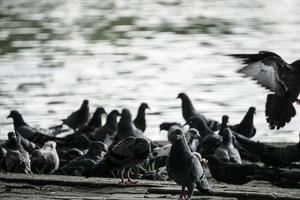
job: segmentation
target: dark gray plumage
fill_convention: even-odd
[[[256,115],[256,111],[255,107],[250,107],[244,117],[240,123],[230,127],[231,129],[232,130],[244,136],[249,138],[254,137],[256,133],[256,129],[253,123],[254,117],[255,113]]]
[[[25,173],[27,174],[31,172],[31,164],[29,154],[23,147],[21,143],[21,141],[17,134],[13,132],[9,132],[8,135],[8,140],[5,145],[6,150],[7,152],[5,158],[5,167],[8,172],[15,173]]]
[[[124,184],[124,172],[126,175],[127,180],[128,178],[128,183],[134,183],[130,178],[129,173],[130,175],[131,168],[147,159],[150,153],[150,144],[148,140],[144,138],[139,138],[131,136],[122,140],[110,149],[103,160],[99,163],[91,170],[83,174],[87,177],[94,176],[103,176],[108,174],[112,170],[119,170],[120,172],[121,184]]]
[[[7,117],[8,118],[12,118],[13,120],[13,121],[15,132],[19,133],[22,137],[34,143],[41,145],[41,146],[46,142],[50,140],[55,140],[55,138],[47,135],[39,130],[35,128],[28,125],[24,120],[22,116],[18,111],[14,110],[13,109]]]
[[[85,125],[78,129],[75,134],[78,135],[84,133],[92,132],[96,130],[96,129],[101,127],[102,125],[102,115],[107,113],[103,107],[97,107],[91,119]]]
[[[145,111],[146,109],[150,109],[150,108],[147,103],[141,103],[140,107],[139,107],[137,115],[133,122],[134,122],[134,125],[143,132],[145,132],[146,128],[146,120],[145,115],[146,115]]]
[[[104,142],[107,146],[109,146],[113,143],[114,139],[115,136],[117,132],[118,124],[117,117],[121,115],[120,114],[118,110],[112,110],[107,116],[105,125],[96,130],[94,134],[92,139],[98,141]]]
[[[218,121],[210,119],[206,117],[202,114],[198,112],[197,111],[192,103],[192,102],[186,93],[179,93],[177,97],[178,99],[179,97],[182,101],[182,113],[183,117],[187,123],[189,121],[191,117],[197,116],[202,119],[204,120],[207,125],[211,130],[215,131],[219,130],[220,126],[220,124]]]
[[[169,156],[167,160],[167,169],[168,173],[173,180],[178,184],[182,186],[182,190],[179,198],[185,197],[185,189],[187,186],[188,192],[188,200],[192,197],[195,187],[201,192],[207,194],[211,194],[207,180],[199,159],[199,155],[193,154],[190,150],[187,143],[182,129],[176,129],[171,137],[172,145],[171,150]]]
[[[47,141],[42,148],[37,150],[33,151],[31,155],[31,159],[32,171],[36,173],[38,173],[53,174],[57,169],[58,171],[60,161],[59,158],[58,154],[56,150],[56,142],[52,141]]]
[[[70,114],[67,118],[62,120],[63,124],[65,124],[67,125],[74,130],[75,133],[77,129],[80,128],[85,125],[89,118],[89,102],[88,100],[84,100],[80,108],[76,111]]]
[[[223,132],[223,137],[221,145],[215,150],[214,156],[220,160],[224,161],[225,162],[242,163],[240,155],[238,149],[235,148],[233,142],[233,136],[230,129],[229,128],[225,128]]]
[[[88,152],[83,155],[76,158],[65,165],[59,170],[59,174],[70,175],[76,176],[80,176],[92,169],[96,166],[96,164],[102,160],[105,154],[104,153],[108,151],[108,147],[102,142],[98,141],[94,141],[96,142],[92,142],[89,148]]]
[[[297,98],[298,98],[300,90],[300,59],[290,64],[286,63],[280,56],[272,52],[265,51],[261,51],[256,54],[232,54],[231,56],[238,58],[242,60],[245,66],[241,69],[238,72],[243,74],[254,79],[262,86],[266,88],[275,93],[276,94],[269,94],[267,97],[266,108],[266,119],[271,129],[284,127],[286,123],[289,123],[292,118],[296,115],[296,111],[292,104],[295,102],[300,102]]]
[[[200,144],[201,137],[198,130],[194,128],[190,128],[185,134],[188,142],[188,145],[192,152],[197,152],[197,150]]]

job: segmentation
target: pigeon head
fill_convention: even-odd
[[[178,98],[182,100],[184,100],[189,99],[189,98],[186,93],[179,93],[177,97]]]
[[[102,107],[98,107],[95,112],[96,115],[99,115],[106,114],[106,112],[104,108]]]
[[[150,109],[150,108],[147,103],[143,103],[145,102],[141,103],[140,108],[141,109],[143,110]]]
[[[170,139],[171,143],[175,143],[174,142],[182,140],[182,139],[184,136],[183,130],[179,128],[175,129],[170,135]]]
[[[96,142],[92,142],[89,148],[88,153],[94,155],[98,155],[102,153],[100,152],[108,152],[108,148],[107,145],[102,142],[98,141],[94,141]]]
[[[182,126],[178,123],[174,122],[164,122],[159,125],[160,131],[164,130],[168,131],[171,126],[180,126],[178,127]]]
[[[297,60],[292,63],[290,64],[292,65],[294,69],[296,69],[297,72],[300,73],[300,60]]]
[[[81,108],[88,107],[89,101],[88,100],[84,100],[82,104]]]
[[[109,115],[114,116],[121,116],[120,112],[117,110],[112,110],[109,114]]]
[[[56,150],[56,142],[54,141],[49,141],[45,142],[43,147],[42,148],[42,149],[52,151],[52,150]]]
[[[222,124],[228,124],[229,122],[229,117],[227,115],[223,115],[222,118]]]
[[[230,129],[229,128],[225,128],[223,131],[223,143],[228,144],[228,143],[232,143],[233,140],[233,136]]]
[[[201,137],[198,130],[194,128],[190,128],[187,132],[187,134],[190,134],[192,139],[199,139]]]
[[[7,145],[8,143],[9,148],[14,149],[18,149],[21,145],[21,141],[17,134],[14,132],[9,132],[8,135],[8,141]]]
[[[248,111],[248,112],[252,114],[256,114],[256,108],[254,107],[250,107]]]
[[[121,117],[121,121],[132,121],[132,117],[131,112],[127,109],[126,108],[122,110]]]

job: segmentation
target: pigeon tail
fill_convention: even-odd
[[[266,109],[265,113],[266,115],[266,119],[269,124],[270,129],[279,129],[285,126],[285,124],[290,122],[291,118],[292,118],[296,115],[296,111],[292,103],[289,101],[274,94],[270,94],[267,96]]]

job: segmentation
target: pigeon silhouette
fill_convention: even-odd
[[[220,124],[219,122],[208,118],[196,111],[196,110],[189,97],[184,93],[179,93],[177,97],[178,98],[182,100],[182,113],[183,117],[187,123],[189,121],[191,117],[197,116],[202,119],[204,120],[207,125],[211,130],[215,131],[219,130],[220,126]]]
[[[5,167],[8,172],[15,173],[23,173],[27,174],[31,173],[31,164],[29,154],[23,147],[21,143],[21,141],[17,134],[13,132],[9,132],[8,135],[8,140],[5,145],[6,150],[7,152],[5,158]]]
[[[75,133],[77,129],[80,128],[85,125],[89,118],[89,102],[88,100],[84,100],[80,108],[76,111],[70,114],[67,118],[62,120],[63,124],[67,125],[68,126],[74,130]]]
[[[105,109],[102,107],[98,107],[95,111],[92,117],[87,123],[87,124],[78,129],[79,130],[74,133],[77,135],[84,133],[93,132],[98,128],[100,128],[102,125],[102,115],[105,114],[106,114]]]
[[[100,162],[103,158],[105,154],[108,150],[108,148],[104,143],[99,141],[94,141],[96,142],[92,142],[88,150],[88,152],[81,156],[72,160],[65,165],[61,168],[59,173],[57,174],[71,175],[76,176],[80,176],[84,174],[86,172],[94,168],[98,162]]]
[[[96,165],[93,169],[88,171],[84,174],[86,177],[95,176],[103,176],[107,175],[110,171],[115,170],[119,170],[121,180],[120,184],[135,183],[131,180],[130,175],[131,168],[147,159],[150,153],[150,144],[148,140],[144,138],[140,138],[131,136],[122,140],[110,149],[103,160]],[[124,173],[129,181],[127,182],[124,181]]]
[[[13,109],[7,117],[8,118],[12,118],[13,120],[14,127],[15,131],[16,132],[22,136],[24,138],[32,142],[42,146],[44,143],[50,140],[55,140],[55,138],[47,135],[39,130],[35,128],[28,125],[24,120],[22,116],[18,111],[14,110]]]
[[[57,169],[58,171],[60,161],[59,158],[58,154],[56,150],[56,142],[52,141],[47,141],[42,148],[37,150],[33,151],[31,155],[31,159],[32,171],[36,173],[53,174]]]
[[[112,110],[107,116],[106,122],[105,125],[101,127],[96,130],[93,136],[93,140],[104,142],[107,146],[109,146],[113,143],[114,139],[115,136],[117,132],[118,124],[117,117],[121,115],[120,114],[118,110]]]
[[[254,136],[255,136],[256,132],[256,128],[254,127],[253,120],[254,116],[256,112],[256,111],[255,107],[250,107],[247,112],[246,114],[240,123],[230,127],[231,129],[232,130],[246,137],[250,138]]]
[[[290,64],[286,62],[278,55],[272,52],[265,51],[261,51],[256,54],[235,54],[229,55],[242,60],[244,67],[238,71],[246,76],[250,77],[257,81],[257,83],[275,93],[267,95],[266,108],[266,119],[271,129],[279,129],[285,126],[285,124],[290,122],[292,118],[296,115],[296,111],[293,105],[294,101],[299,104],[300,101],[297,99],[300,91],[300,59]]]
[[[238,149],[236,149],[233,143],[233,136],[230,129],[229,128],[225,128],[223,132],[223,136],[221,145],[215,150],[214,156],[220,160],[224,161],[225,162],[242,163],[240,155]]]
[[[201,164],[201,156],[193,154],[187,144],[184,133],[182,129],[175,129],[173,134],[171,136],[172,145],[167,162],[167,170],[170,177],[178,184],[182,186],[181,193],[179,199],[189,199],[192,197],[195,187],[202,193],[211,195],[211,191],[210,191],[208,182]],[[187,188],[188,192],[187,194],[188,198],[186,198],[185,193],[185,188]]]
[[[145,109],[150,109],[150,108],[147,103],[141,103],[140,107],[139,107],[137,115],[133,122],[134,122],[134,125],[143,132],[145,132],[146,128]]]

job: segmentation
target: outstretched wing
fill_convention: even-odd
[[[241,59],[245,66],[237,71],[243,74],[256,80],[259,84],[275,93],[280,96],[283,97],[285,93],[288,89],[285,83],[281,78],[281,73],[284,71],[290,71],[289,65],[278,55],[274,53],[265,51],[262,51],[257,54],[235,54],[229,55]]]

